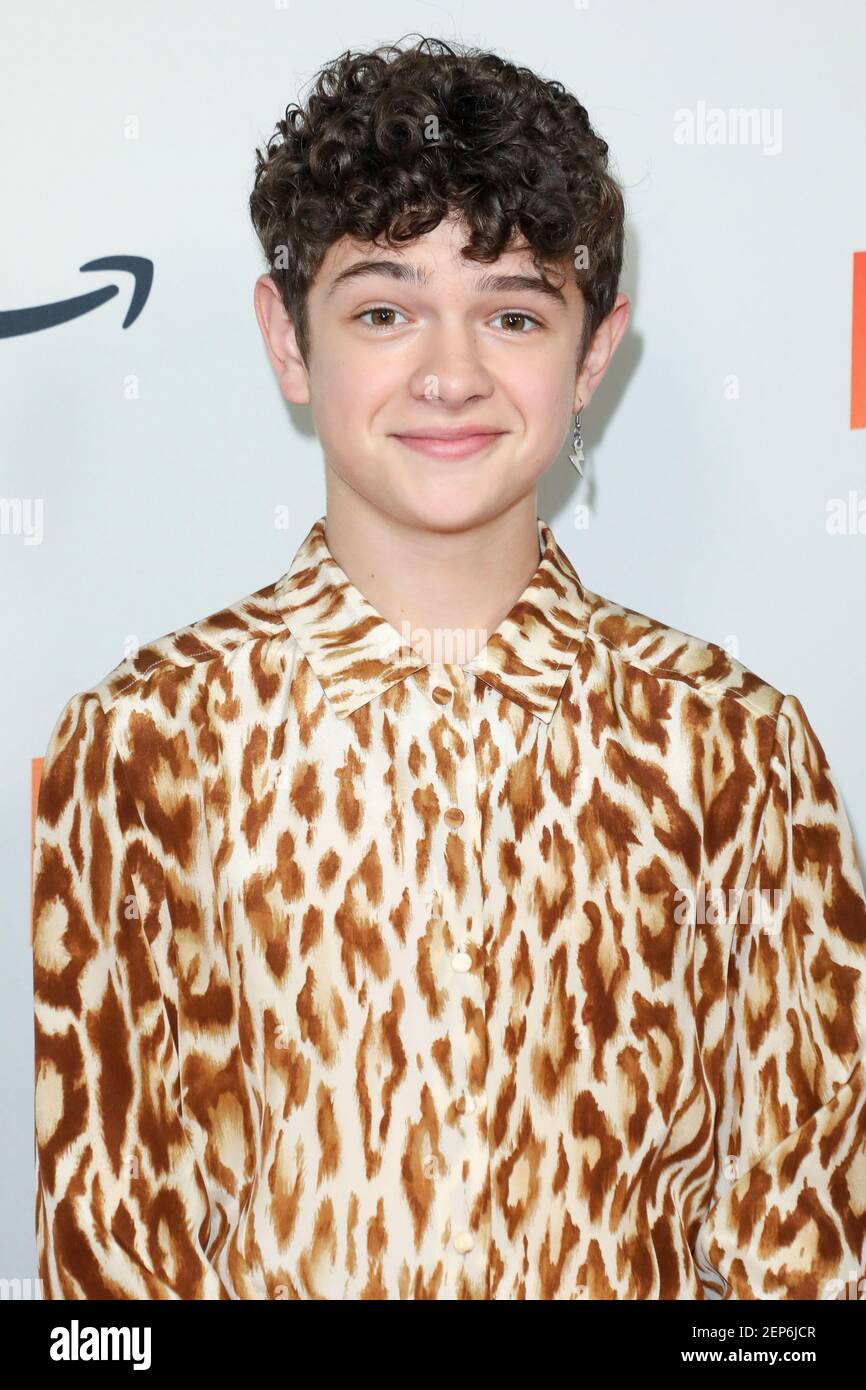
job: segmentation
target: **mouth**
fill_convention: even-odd
[[[505,431],[483,431],[468,433],[458,433],[446,436],[429,434],[399,434],[395,436],[402,444],[416,452],[432,457],[451,458],[463,458],[479,452],[501,437]]]

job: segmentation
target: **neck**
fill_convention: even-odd
[[[534,491],[494,518],[465,528],[434,530],[392,517],[369,504],[328,469],[325,539],[332,554],[349,579],[395,630],[428,661],[462,665],[473,659],[499,626],[538,568],[537,498]]]

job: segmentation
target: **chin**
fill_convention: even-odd
[[[432,499],[408,498],[397,514],[405,523],[427,531],[445,534],[463,532],[487,523],[507,509],[501,495],[485,498],[457,497],[451,495]]]

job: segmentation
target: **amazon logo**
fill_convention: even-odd
[[[54,327],[80,317],[97,309],[120,293],[119,285],[108,285],[67,299],[20,309],[0,311],[0,338],[12,338]],[[80,272],[115,271],[132,276],[132,292],[122,326],[125,330],[135,321],[142,311],[149,295],[153,279],[153,262],[147,258],[123,255],[102,257],[88,262],[79,267]]]

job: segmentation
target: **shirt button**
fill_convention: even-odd
[[[440,705],[447,703],[451,698],[451,691],[445,687],[441,686],[436,686],[432,692],[432,698]]]
[[[451,807],[444,813],[444,821],[450,826],[456,827],[462,824],[464,820],[464,814],[458,807]]]
[[[466,952],[461,951],[456,953],[452,958],[452,967],[456,972],[463,973],[467,972],[472,967],[472,957]]]
[[[454,1244],[456,1249],[461,1253],[465,1253],[472,1249],[474,1244],[474,1239],[470,1232],[461,1232],[455,1237]]]

